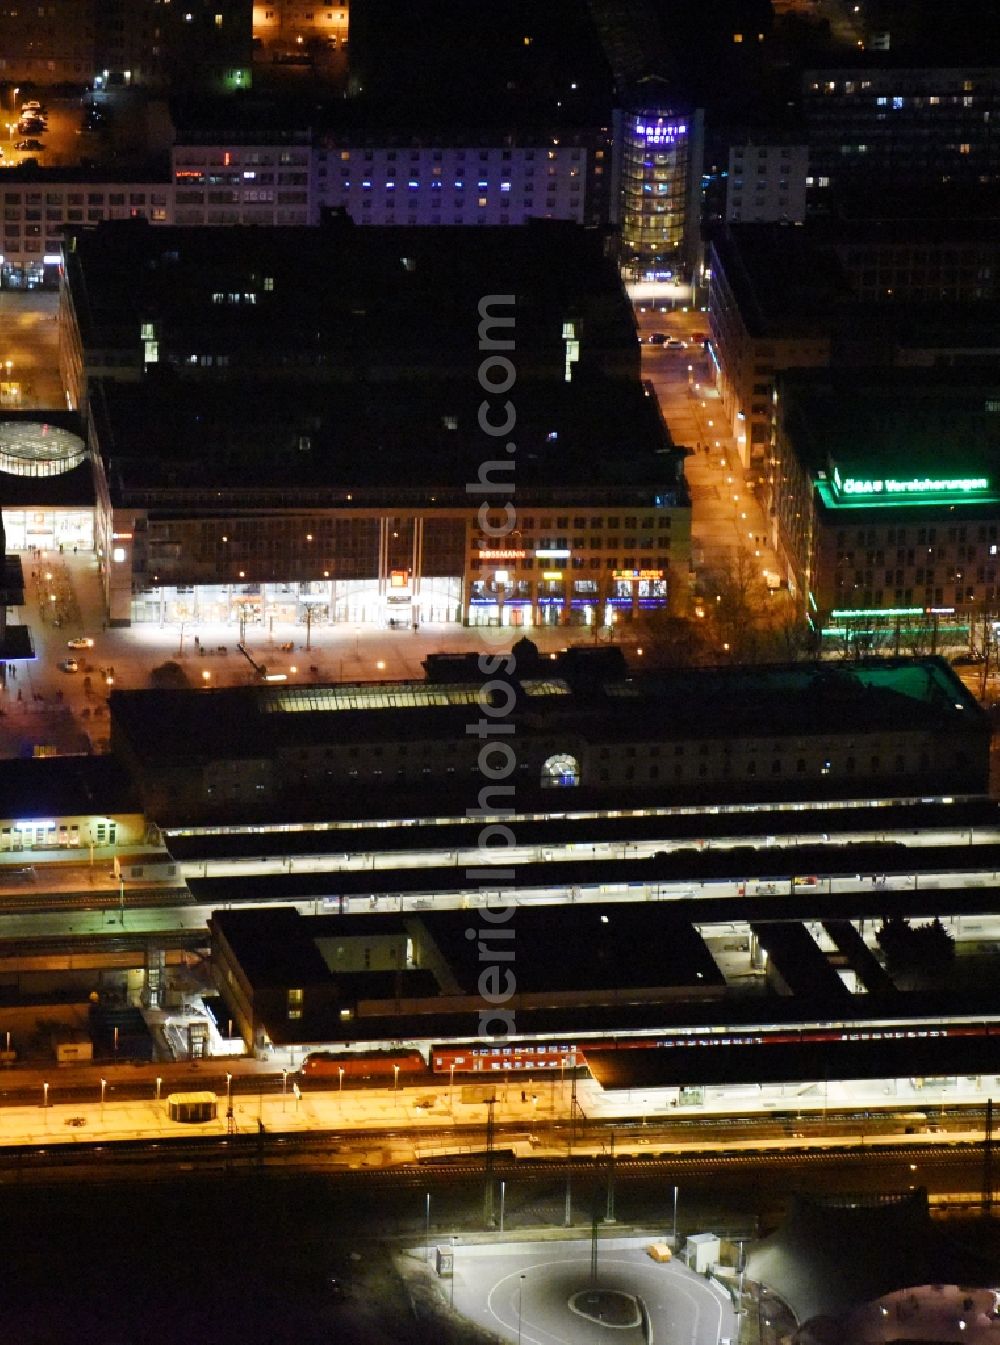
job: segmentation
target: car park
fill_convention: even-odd
[[[67,673],[75,673],[79,670],[79,665],[77,660],[73,658],[67,658],[60,661],[58,665],[59,669]]]
[[[70,639],[67,643],[67,647],[71,649],[78,650],[90,649],[94,647],[94,639],[91,637],[84,637],[83,636]]]

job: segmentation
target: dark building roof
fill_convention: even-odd
[[[751,931],[767,954],[770,965],[793,994],[802,995],[812,993],[820,994],[833,1000],[850,998],[850,992],[804,925],[798,922],[775,921],[751,925]]]
[[[288,488],[316,487],[324,503],[363,504],[370,498],[384,503],[386,487],[411,494],[423,487],[425,505],[467,503],[466,481],[476,481],[484,453],[493,453],[477,422],[483,393],[471,368],[467,378],[396,383],[391,394],[365,381],[331,387],[296,381],[269,388],[243,382],[219,384],[182,383],[168,372],[136,384],[95,379],[90,388],[96,435],[114,501],[122,504],[147,491],[194,492],[230,488],[271,490],[275,508],[287,502]],[[650,504],[656,490],[672,493],[680,504],[686,500],[678,452],[674,452],[654,401],[644,395],[641,384],[584,373],[577,377],[517,382],[517,490],[538,486],[579,487],[583,504],[597,490],[646,486]]]
[[[791,1308],[801,1325],[820,1317],[838,1317],[853,1308],[896,1290],[935,1284],[986,1286],[996,1282],[996,1259],[967,1250],[952,1241],[945,1228],[931,1219],[925,1188],[895,1200],[820,1200],[798,1195],[790,1214],[778,1230],[750,1251],[747,1272],[750,1278],[771,1287]]]
[[[32,476],[0,473],[0,497],[5,508],[93,508],[96,497],[92,466],[88,460],[67,471],[56,475]]]
[[[118,761],[110,755],[81,755],[30,759],[7,759],[0,763],[0,815],[27,819],[76,814],[107,814],[142,811],[134,785]]]
[[[1000,487],[1000,379],[991,368],[790,369],[777,374],[781,414],[799,460],[810,473],[827,470],[828,460],[836,461],[844,475],[917,477],[940,474],[946,464],[949,476],[991,476]]]
[[[707,669],[676,669],[607,686],[608,701],[621,703],[618,731],[643,723],[648,735],[674,740],[694,735],[729,738],[758,733],[779,736],[841,731],[848,722],[852,731],[873,732],[955,723],[956,728],[967,726],[970,718],[981,726],[989,721],[945,660],[937,658],[912,659],[903,658],[846,664],[812,663]]]
[[[654,916],[643,903],[620,903],[608,906],[587,903],[577,906],[556,905],[518,908],[506,925],[516,936],[516,980],[519,994],[558,993],[670,986],[704,987],[722,984],[722,978],[699,933],[677,912],[658,909]],[[494,932],[501,926],[477,920],[475,911],[438,911],[421,915],[465,994],[475,994],[483,963],[476,941],[495,951],[506,946]],[[469,939],[468,929],[473,928],[478,939]]]
[[[686,986],[696,988],[722,983],[720,974],[701,937],[680,913],[660,907],[652,915],[642,904],[623,904],[611,908],[595,905],[518,908],[505,927],[516,932],[518,992],[530,994],[635,987]],[[290,906],[218,911],[212,915],[213,927],[222,932],[252,982],[261,986],[306,985],[339,980],[343,974],[331,971],[317,949],[317,940],[407,934],[415,923],[425,926],[462,995],[475,995],[484,963],[477,942],[500,948],[499,925],[481,920],[474,911],[435,910],[405,917],[390,914],[305,916]],[[560,948],[559,960],[552,958],[555,947]],[[436,981],[431,994],[440,994]]]
[[[474,387],[481,359],[479,303],[482,297],[515,295],[515,304],[490,303],[492,315],[514,316],[519,378],[543,362],[549,376],[562,380],[565,362],[564,321],[580,322],[580,373],[589,366],[638,378],[638,355],[633,312],[599,234],[568,222],[535,220],[519,227],[445,228],[362,228],[340,215],[324,227],[155,228],[144,221],[118,221],[72,232],[66,247],[66,272],[85,348],[108,345],[131,350],[142,360],[141,323],[155,321],[160,362],[188,362],[192,352],[229,352],[234,374],[252,351],[269,380],[301,373],[330,382],[417,376],[467,377]],[[490,325],[490,336],[504,338],[509,330]]]
[[[473,17],[465,0],[427,0],[418,7],[400,5],[397,0],[355,0],[351,7],[350,55],[353,93],[370,114],[406,121],[476,124],[489,120],[518,124],[527,119],[576,123],[609,122],[612,98],[612,76],[587,7],[572,0],[500,0],[477,8]]]
[[[740,224],[727,226],[713,241],[713,246],[748,331],[754,337],[792,337],[804,334],[822,336],[831,330],[837,305],[850,301],[853,296],[841,262],[831,250],[817,246],[808,230],[794,225]]]
[[[967,62],[979,69],[1000,44],[1000,18],[993,0],[949,0],[946,22],[942,22],[943,15],[939,0],[866,0],[863,13],[866,33],[889,32],[892,43],[887,51],[875,50],[870,46],[854,50],[841,44],[826,63],[831,66],[856,68],[940,67]]]
[[[526,735],[576,734],[593,743],[655,739],[679,743],[694,737],[731,738],[750,734],[779,736],[840,732],[848,722],[855,733],[920,728],[988,729],[988,719],[947,663],[938,658],[901,658],[833,665],[829,663],[671,670],[591,689],[585,696],[567,692],[526,696],[520,701],[519,730]],[[470,715],[477,713],[477,687],[399,683],[353,688],[336,685],[304,689],[258,686],[211,689],[116,691],[110,696],[113,721],[148,769],[159,763],[205,761],[231,756],[265,757],[300,743],[403,740],[463,734]]]
[[[267,1021],[272,1040],[319,1042],[460,1034],[462,1021],[475,1022],[466,1002],[480,997],[480,978],[485,964],[480,945],[500,951],[516,946],[517,995],[558,996],[554,1007],[541,1003],[539,1009],[561,1011],[565,1024],[583,1026],[596,1017],[599,1025],[617,1000],[626,1012],[639,991],[704,997],[710,985],[721,986],[721,977],[699,934],[674,910],[623,905],[612,908],[560,906],[517,909],[509,923],[489,923],[469,911],[427,911],[407,918],[333,915],[303,916],[289,907],[214,911],[211,921],[254,987],[272,989],[293,986],[307,989],[302,1021]],[[317,940],[407,933],[419,940],[416,927],[424,930],[443,957],[438,976],[426,969],[406,972],[344,973],[330,970],[317,948]],[[398,1015],[341,1017],[340,1009],[366,999],[422,998],[427,1012],[400,1011]],[[326,987],[333,993],[319,1002],[307,992],[309,987]],[[514,936],[516,945],[497,932],[499,928]]]
[[[8,623],[5,628],[3,636],[0,640],[0,660],[6,661],[31,659],[36,657],[29,627],[21,625],[13,625]]]

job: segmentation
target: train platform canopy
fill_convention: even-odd
[[[858,1306],[898,1290],[930,1285],[988,1286],[997,1283],[1000,1268],[994,1260],[957,1244],[931,1218],[925,1189],[895,1199],[824,1202],[798,1196],[783,1225],[750,1252],[747,1268],[749,1277],[773,1290],[792,1310],[801,1326],[823,1319],[836,1321]]]
[[[251,1005],[256,1023],[274,1043],[320,1047],[337,1042],[364,1043],[417,1038],[435,1040],[482,1035],[482,1011],[494,1001],[515,1010],[523,1032],[613,1031],[639,1016],[637,1026],[647,1028],[663,1018],[664,1010],[683,1000],[716,1001],[725,992],[722,977],[701,937],[688,922],[662,905],[627,904],[606,910],[598,905],[518,907],[509,920],[487,922],[479,910],[429,910],[411,915],[303,915],[289,906],[214,911],[211,917],[213,964],[220,991],[236,1010],[235,985],[242,1004]],[[502,995],[513,951],[516,993]]]
[[[849,1026],[815,1030],[790,1026],[778,1032],[738,1028],[671,1036],[669,1045],[652,1045],[645,1049],[601,1048],[583,1051],[589,1071],[605,1091],[786,1084],[908,1078],[948,1078],[960,1074],[994,1074],[996,1067],[996,1035],[950,1037],[941,1028],[880,1029],[857,1021]],[[774,1001],[757,1001],[758,1010],[767,1014]]]

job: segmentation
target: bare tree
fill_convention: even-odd
[[[747,548],[741,546],[726,563],[704,573],[699,581],[700,606],[717,652],[737,662],[780,661],[801,657],[810,651],[808,628],[790,609],[787,594],[769,590],[764,580],[759,562]]]

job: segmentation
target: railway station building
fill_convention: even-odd
[[[455,815],[464,811],[498,777],[475,730],[480,719],[506,705],[517,751],[504,777],[516,792],[518,810],[554,811],[560,793],[579,807],[640,802],[801,799],[986,793],[989,773],[990,720],[944,660],[901,658],[855,663],[677,670],[571,689],[567,680],[535,675],[511,685],[404,683],[299,687],[266,684],[212,690],[111,692],[111,747],[136,781],[147,812],[159,822],[295,817]]]
[[[304,915],[289,906],[216,910],[210,919],[214,981],[249,1051],[321,1073],[382,1073],[391,1083],[393,1068],[442,1081],[456,1076],[501,1077],[582,1070],[604,1096],[648,1099],[651,1112],[710,1114],[714,1111],[903,1109],[890,1118],[926,1130],[928,1114],[953,1100],[984,1102],[997,1085],[995,1045],[1000,1026],[994,993],[980,985],[946,998],[888,980],[876,993],[847,991],[830,962],[814,982],[790,993],[755,984],[739,991],[721,972],[701,925],[690,922],[681,904],[637,902],[513,907],[494,902],[489,921],[477,909],[427,910],[410,914]],[[801,945],[806,925],[787,921],[782,927]],[[550,955],[554,945],[564,950],[557,962]]]

